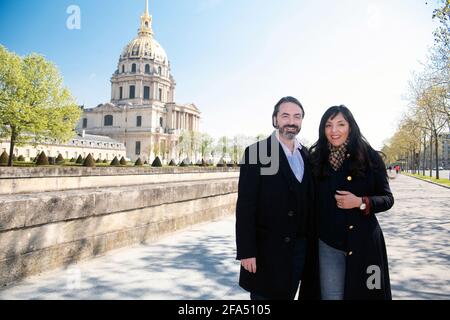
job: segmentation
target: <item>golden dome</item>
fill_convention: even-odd
[[[152,16],[148,12],[148,0],[147,0],[146,4],[146,8],[144,13],[141,17],[141,25],[138,33],[138,37],[134,39],[129,43],[125,47],[120,57],[121,61],[127,59],[148,59],[165,65],[169,64],[166,52],[158,42],[153,38],[152,21]]]

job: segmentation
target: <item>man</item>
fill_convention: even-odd
[[[301,127],[304,116],[304,109],[300,102],[292,97],[284,97],[275,105],[272,120],[273,126],[277,129],[270,137],[247,148],[241,164],[236,212],[236,230],[237,260],[241,261],[239,285],[249,292],[251,300],[278,299],[294,299],[301,279],[305,258],[306,234],[312,203],[312,180],[307,151],[296,139]]]

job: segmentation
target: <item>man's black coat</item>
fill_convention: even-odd
[[[272,136],[246,149],[244,158],[241,162],[236,213],[236,230],[237,260],[256,257],[257,272],[253,274],[241,267],[239,283],[242,288],[271,299],[288,299],[291,291],[292,275],[292,260],[295,238],[305,238],[311,221],[312,197],[312,180],[307,151],[303,146],[300,151],[305,167],[302,183],[299,183],[291,169],[283,149],[273,133]],[[273,174],[266,174],[261,171],[277,164],[278,161],[279,167]],[[260,150],[267,150],[267,153],[263,151],[272,161],[268,164],[262,156]],[[271,145],[275,151],[271,152]]]

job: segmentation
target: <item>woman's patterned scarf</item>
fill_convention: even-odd
[[[336,171],[341,167],[346,157],[347,148],[348,142],[348,140],[341,145],[337,147],[333,146],[329,142],[328,145],[330,152],[329,158],[329,162],[333,169]]]

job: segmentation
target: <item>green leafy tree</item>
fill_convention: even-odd
[[[77,106],[68,89],[63,87],[63,81],[55,65],[48,61],[42,56],[35,54],[31,54],[23,58],[9,51],[4,47],[0,45],[0,134],[4,137],[10,137],[10,155],[8,165],[13,166],[12,157],[14,148],[29,143],[35,145],[47,139],[52,139],[66,142],[73,136],[75,127],[81,115],[81,109]]]
[[[229,145],[229,140],[226,136],[222,136],[224,137],[219,138],[218,142],[216,146],[216,150],[220,153],[222,154],[222,158],[224,158],[226,155],[228,151]]]
[[[208,153],[209,154],[212,150],[212,147],[214,140],[209,134],[205,133],[201,133],[200,135],[201,143],[200,142],[201,150],[201,155],[203,161]]]
[[[438,20],[440,24],[436,30],[434,31],[434,35],[435,41],[440,47],[447,50],[447,56],[450,49],[450,0],[440,0],[441,7],[435,9],[432,16],[434,20]]]

